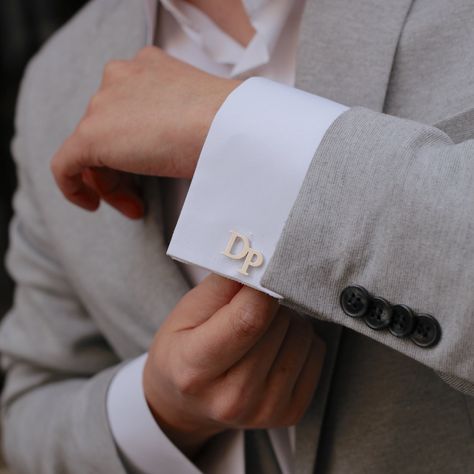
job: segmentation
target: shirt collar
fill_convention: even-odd
[[[211,59],[218,63],[227,64],[232,67],[231,76],[235,77],[268,63],[273,52],[274,48],[291,11],[293,0],[244,0],[244,4],[252,24],[256,31],[255,36],[245,48],[224,32],[203,13],[192,5],[182,0],[161,0],[162,6],[168,10],[189,38],[205,51]],[[146,0],[148,12],[149,30],[149,42],[152,41],[155,24],[157,0]]]

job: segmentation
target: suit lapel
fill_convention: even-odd
[[[398,0],[393,2],[373,0],[307,0],[301,26],[296,78],[296,86],[301,89],[331,99],[349,106],[364,106],[377,111],[383,110],[386,95],[395,54],[401,31],[413,0]],[[327,342],[327,350],[325,364],[318,389],[312,403],[305,416],[296,429],[296,444],[295,473],[305,474],[313,472],[316,463],[318,447],[326,403],[330,390],[332,375],[335,367],[339,342],[342,330],[338,326],[316,322],[318,331]]]
[[[350,106],[364,106],[380,112],[383,107],[399,36],[410,7],[413,0],[382,1],[376,0],[307,0],[301,28],[297,72],[297,87]]]

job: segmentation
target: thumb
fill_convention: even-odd
[[[215,274],[211,274],[184,296],[177,305],[170,316],[170,323],[175,330],[180,330],[191,329],[201,325],[206,321],[215,313],[224,306],[229,303],[242,287],[242,284],[225,278]]]

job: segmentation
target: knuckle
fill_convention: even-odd
[[[125,61],[115,60],[111,60],[106,63],[106,64],[104,68],[104,76],[109,77],[113,77],[118,73],[122,72],[126,67],[126,63]]]
[[[184,395],[194,395],[201,389],[202,385],[202,378],[197,372],[192,370],[188,368],[189,369],[182,369],[177,372],[174,377],[174,384],[180,393]]]
[[[149,45],[150,46],[146,46],[139,51],[136,57],[139,61],[141,59],[146,60],[150,58],[151,57],[156,56],[160,52],[159,48],[154,47]]]
[[[84,117],[78,125],[74,134],[74,139],[82,146],[88,146],[91,144],[94,131],[94,126],[91,119],[88,117]]]
[[[246,411],[246,406],[245,397],[242,396],[242,390],[233,388],[229,392],[225,393],[220,392],[212,404],[211,411],[211,417],[216,421],[221,424],[229,426],[237,426],[244,418]]]
[[[102,103],[101,97],[100,94],[95,94],[90,100],[87,108],[86,115],[87,116],[92,115],[99,109]]]
[[[258,304],[248,302],[240,306],[234,310],[232,321],[233,327],[236,337],[245,338],[253,337],[259,335],[265,326],[265,321],[260,312]]]

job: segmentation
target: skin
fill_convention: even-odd
[[[268,295],[215,275],[211,275],[183,297],[158,332],[151,347],[144,372],[144,392],[151,410],[160,426],[180,450],[192,458],[212,436],[229,429],[282,427],[295,425],[304,414],[312,398],[320,376],[326,346],[314,331],[308,320],[282,307]]]
[[[248,44],[255,34],[255,30],[251,23],[241,0],[215,0],[186,0],[197,8],[206,13],[209,18],[231,37],[244,46]],[[225,2],[225,8],[222,7]]]
[[[100,89],[92,98],[85,114],[72,134],[53,157],[51,168],[56,181],[64,196],[73,203],[89,211],[97,210],[102,199],[129,218],[136,219],[143,217],[144,207],[133,174],[186,178],[192,177],[204,142],[215,114],[229,94],[239,85],[240,81],[218,78],[173,58],[156,47],[148,47],[141,50],[132,61],[112,61],[106,65]]]
[[[215,114],[229,94],[239,85],[240,81],[220,78],[204,72],[171,57],[158,48],[148,47],[140,51],[135,58],[129,61],[112,61],[106,65],[101,86],[90,102],[86,112],[74,132],[53,157],[51,168],[58,186],[68,200],[89,211],[95,211],[103,200],[129,218],[138,219],[144,216],[144,206],[133,174],[140,174],[180,178],[192,177],[203,145]],[[247,45],[256,33],[240,0],[227,0],[224,10],[221,0],[188,0],[204,12],[223,30],[243,45]]]
[[[324,343],[313,331],[309,321],[282,307],[267,295],[212,274],[183,297],[158,331],[150,348],[143,376],[143,388],[150,409],[159,425],[182,452],[192,458],[210,438],[226,430],[242,428],[268,428],[295,425],[306,411],[318,383],[325,352]],[[105,69],[101,85],[76,129],[54,156],[51,166],[56,182],[66,198],[86,210],[95,211],[103,200],[130,219],[138,219],[144,216],[144,204],[135,180],[136,174],[183,178],[192,177],[203,145],[215,115],[227,97],[241,82],[208,74],[169,56],[158,48],[146,47],[131,60],[110,62]],[[241,44],[247,44],[255,33],[239,0],[228,0],[224,16],[221,0],[188,0],[203,11]]]

